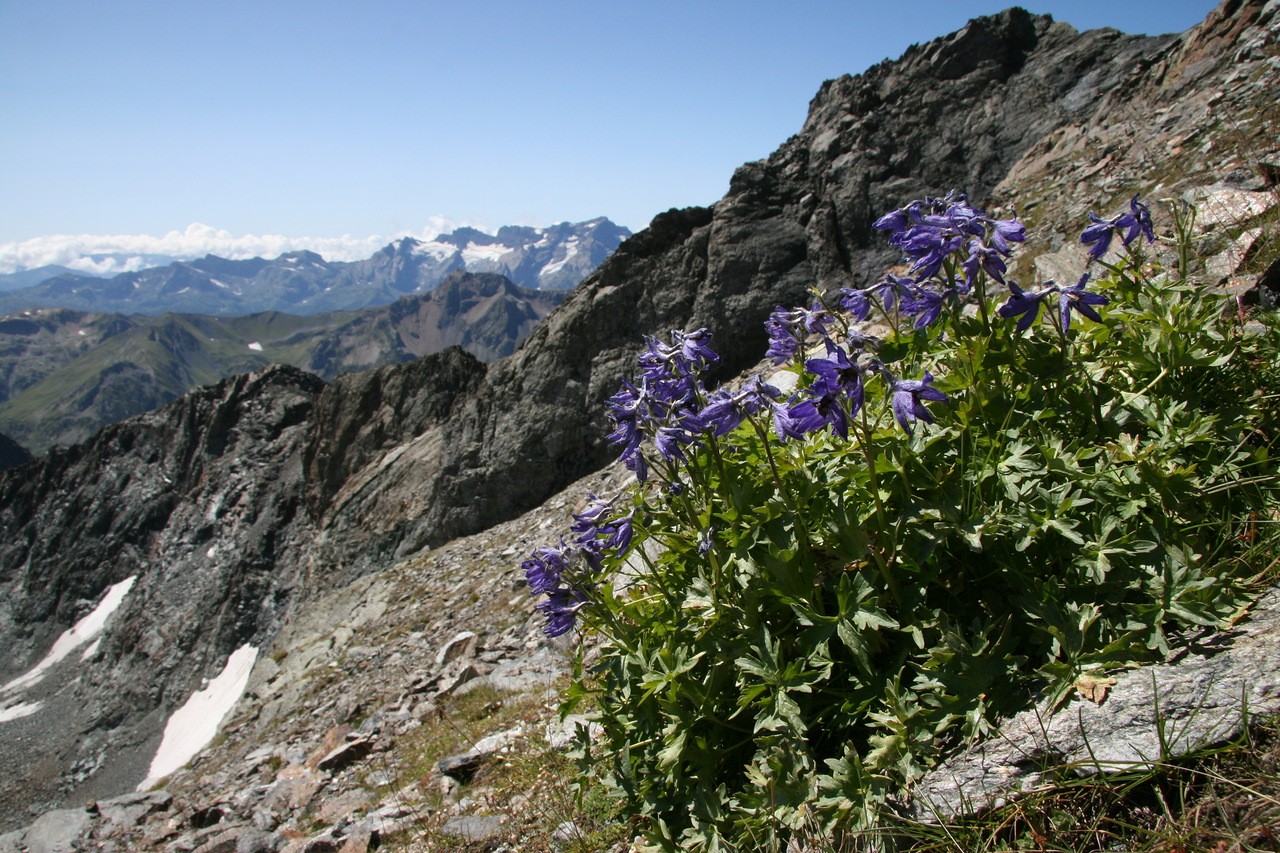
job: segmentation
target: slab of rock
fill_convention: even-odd
[[[436,661],[437,666],[444,666],[455,661],[471,659],[475,657],[480,639],[474,631],[464,631],[457,634],[442,647],[437,654]]]
[[[27,828],[23,837],[23,842],[28,853],[73,853],[79,846],[76,842],[88,827],[93,816],[83,809],[59,809],[47,812]]]
[[[464,782],[468,781],[478,769],[483,762],[485,755],[476,750],[470,750],[465,752],[439,759],[436,763],[435,769],[437,773]]]
[[[370,795],[362,789],[355,789],[324,799],[316,813],[319,820],[327,824],[334,824],[343,819],[350,817],[352,813],[365,808],[370,804]]]
[[[320,762],[327,756],[347,741],[353,730],[349,725],[341,725],[333,727],[326,731],[320,742],[310,754],[306,760],[305,765],[312,769],[318,769]]]
[[[101,819],[127,829],[136,825],[152,813],[166,809],[171,805],[173,798],[167,791],[161,790],[151,792],[130,794],[96,803],[96,808]]]
[[[1249,619],[1178,661],[1149,666],[1118,674],[1105,700],[1099,705],[1077,696],[1054,713],[1039,706],[1008,719],[998,734],[957,754],[929,772],[914,786],[911,809],[915,817],[925,821],[971,813],[1002,804],[1018,794],[1043,784],[1045,771],[1066,766],[1081,775],[1119,772],[1180,756],[1239,735],[1248,715],[1280,714],[1280,589],[1272,589],[1254,607]]]
[[[442,833],[466,842],[476,843],[494,840],[502,831],[502,818],[495,816],[485,816],[465,815],[452,818],[440,829]]]
[[[323,771],[338,771],[367,757],[373,751],[374,738],[366,736],[356,736],[336,747],[318,761],[317,768]]]

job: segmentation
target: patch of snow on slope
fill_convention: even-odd
[[[36,712],[42,705],[38,703],[21,703],[6,708],[0,709],[0,723],[28,716]]]
[[[572,237],[564,244],[566,252],[565,256],[558,261],[554,261],[545,265],[539,274],[539,278],[554,274],[558,272],[578,255],[580,251],[579,241],[577,237]]]
[[[245,644],[230,655],[222,671],[203,689],[192,694],[185,704],[171,715],[166,725],[161,743],[151,763],[147,778],[138,787],[139,792],[147,790],[158,781],[182,767],[213,739],[222,721],[242,695],[257,657],[258,648]]]
[[[6,692],[27,687],[39,681],[47,670],[81,645],[93,639],[103,630],[109,618],[119,606],[137,579],[136,574],[110,587],[102,600],[93,611],[81,619],[58,638],[44,658],[32,669],[4,685],[0,690]]]
[[[468,265],[479,262],[496,262],[504,255],[512,251],[510,247],[502,244],[482,245],[475,243],[469,243],[462,251],[463,260]]]
[[[256,342],[250,342],[247,346],[249,349],[260,352],[263,351],[263,347],[260,342],[254,341]]]
[[[458,251],[456,247],[449,244],[437,242],[427,242],[417,245],[413,250],[414,254],[431,256],[435,261],[442,261],[446,260],[452,256]]]

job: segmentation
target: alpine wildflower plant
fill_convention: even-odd
[[[753,376],[740,386],[707,390],[706,370],[717,361],[709,329],[673,333],[669,342],[647,338],[633,378],[607,401],[611,441],[638,482],[613,497],[591,497],[557,547],[538,548],[522,565],[551,635],[582,632],[576,675],[563,712],[592,697],[601,738],[579,737],[582,766],[612,786],[654,850],[780,849],[818,834],[837,842],[873,828],[923,771],[962,742],[990,734],[996,717],[1021,709],[1037,695],[1063,700],[1082,672],[1163,657],[1181,634],[1224,623],[1250,595],[1245,527],[1277,506],[1272,455],[1280,424],[1251,365],[1275,363],[1280,341],[1273,322],[1264,334],[1244,335],[1219,295],[1130,255],[1095,267],[1113,241],[1155,240],[1150,211],[1137,196],[1112,220],[1093,216],[1082,237],[1092,270],[1069,287],[1046,281],[1025,290],[1009,277],[1011,255],[1027,234],[1017,217],[994,218],[955,193],[913,201],[875,221],[910,269],[799,309],[776,308],[765,325],[777,378]]]

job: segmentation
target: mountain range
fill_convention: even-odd
[[[523,288],[535,290],[570,290],[589,274],[631,233],[603,217],[579,223],[562,223],[549,227],[503,226],[493,236],[467,226],[425,242],[407,237],[391,243],[364,261],[333,263],[310,251],[287,252],[274,259],[229,260],[212,255],[104,278],[67,271],[0,294],[0,312],[13,312],[36,307],[133,314],[193,313],[232,316],[271,311],[306,315],[386,305],[405,295],[430,291],[454,271],[501,274]],[[4,276],[10,283],[31,281],[31,270]]]
[[[30,309],[0,319],[0,431],[32,452],[82,441],[105,426],[155,408],[199,386],[276,363],[294,365],[328,380],[348,371],[401,363],[457,345],[484,362],[508,355],[563,298],[565,292],[526,290],[498,274],[457,271],[450,273],[434,290],[401,297],[391,304],[354,311],[299,315],[271,311],[236,317],[168,313],[157,317],[58,309]]]
[[[1016,8],[982,19],[857,74],[821,84],[802,127],[767,158],[740,166],[715,204],[662,213],[599,266],[510,355],[487,364],[455,347],[401,364],[341,374],[329,382],[295,368],[276,365],[226,379],[0,474],[0,745],[0,848],[75,843],[102,850],[364,850],[430,814],[460,849],[524,810],[540,790],[469,788],[417,753],[423,734],[444,727],[466,705],[499,716],[522,696],[533,709],[554,704],[554,680],[571,666],[563,643],[545,638],[516,564],[587,498],[623,483],[604,435],[604,402],[631,369],[644,335],[709,326],[725,381],[756,365],[767,346],[763,323],[776,305],[808,304],[813,291],[870,284],[899,259],[872,228],[876,217],[915,198],[959,188],[988,210],[1017,208],[1030,231],[1060,247],[1010,271],[1022,281],[1064,266],[1090,210],[1120,210],[1133,194],[1200,205],[1197,276],[1244,291],[1278,253],[1274,73],[1280,58],[1280,16],[1273,1],[1229,0],[1183,35],[1149,37],[1075,28]],[[217,738],[156,789],[152,771],[176,712],[247,660]],[[549,712],[477,742],[469,757],[542,748],[560,722]],[[62,632],[89,623],[99,632],[79,647]]]

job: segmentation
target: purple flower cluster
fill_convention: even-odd
[[[909,276],[889,275],[867,289],[841,289],[841,306],[857,319],[865,320],[869,315],[873,298],[878,300],[885,311],[897,311],[912,319],[914,329],[926,328],[938,319],[947,301],[964,298],[983,275],[1002,284],[1007,270],[1005,259],[1012,253],[1012,244],[1025,241],[1025,226],[1015,218],[996,219],[970,204],[964,195],[953,191],[945,197],[917,200],[876,220],[873,227],[889,232],[889,242],[901,249],[911,265]]]
[[[1088,251],[1090,262],[1101,259],[1107,252],[1115,235],[1121,234],[1122,243],[1126,248],[1140,235],[1144,236],[1148,243],[1153,243],[1155,239],[1153,224],[1148,206],[1136,195],[1130,200],[1129,210],[1108,220],[1103,220],[1090,212],[1089,217],[1092,224],[1081,233],[1080,242],[1090,247]]]
[[[610,442],[621,447],[620,458],[642,483],[648,478],[650,457],[646,455],[645,440],[651,437],[657,454],[668,463],[685,459],[683,447],[697,442],[707,428],[698,415],[699,401],[705,396],[700,379],[701,372],[720,358],[707,346],[712,335],[707,329],[700,329],[690,333],[672,332],[672,345],[665,344],[652,337],[646,338],[646,348],[638,358],[641,374],[637,385],[625,380],[620,390],[606,401],[606,408],[614,427],[607,437]]]
[[[1056,293],[1059,298],[1059,323],[1063,332],[1069,331],[1072,311],[1079,313],[1096,322],[1102,322],[1102,318],[1093,306],[1108,305],[1109,299],[1102,295],[1084,290],[1090,278],[1090,273],[1086,272],[1074,286],[1062,287],[1051,280],[1044,282],[1039,289],[1029,292],[1024,291],[1011,281],[1009,285],[1011,296],[998,310],[999,315],[1005,318],[1019,317],[1015,328],[1020,332],[1024,331],[1038,318],[1043,300]]]
[[[912,264],[911,270],[917,284],[938,275],[949,258],[969,252],[961,264],[968,277],[966,284],[971,287],[979,267],[1000,282],[1006,266],[1002,259],[1012,252],[1011,244],[1025,240],[1025,228],[1017,219],[997,220],[971,205],[964,194],[953,191],[945,197],[917,200],[876,220],[873,227],[890,232],[890,243],[902,249]]]
[[[566,576],[572,574],[576,555],[561,542],[560,548],[545,547],[536,549],[530,558],[526,559],[521,566],[531,593],[546,596],[546,600],[536,607],[546,618],[545,633],[549,636],[559,636],[571,630],[576,620],[577,613],[588,599],[584,590],[579,586],[570,582]]]
[[[1073,311],[1095,322],[1103,321],[1095,306],[1108,305],[1108,297],[1084,289],[1092,276],[1086,271],[1074,285],[1063,287],[1050,280],[1034,291],[1025,291],[1011,281],[1007,282],[1011,294],[1008,299],[997,311],[1004,318],[1017,317],[1016,329],[1022,333],[1035,322],[1046,299],[1055,293],[1058,297],[1059,327],[1064,333],[1069,330]],[[1154,228],[1148,206],[1136,195],[1129,201],[1129,210],[1105,221],[1090,212],[1091,224],[1081,233],[1080,242],[1088,247],[1089,263],[1102,258],[1108,251],[1114,237],[1119,233],[1123,245],[1127,246],[1141,235],[1150,243],[1154,241]]]
[[[633,535],[634,509],[624,514],[618,514],[613,507],[617,499],[603,500],[592,493],[586,509],[575,514],[571,531],[575,536],[570,545],[561,540],[559,547],[544,547],[536,549],[521,565],[528,586],[532,594],[547,596],[537,609],[546,617],[545,633],[552,637],[562,635],[573,628],[579,610],[588,600],[585,576],[600,571],[607,552],[622,556],[629,550]]]
[[[670,344],[648,336],[638,360],[639,374],[605,402],[613,427],[607,439],[620,448],[619,459],[644,483],[655,465],[670,495],[684,495],[688,484],[679,471],[702,445],[729,435],[750,418],[763,435],[762,419],[769,418],[779,442],[827,429],[843,440],[866,403],[868,381],[874,376],[883,385],[895,421],[910,436],[917,421],[934,422],[926,403],[949,401],[927,370],[920,379],[898,379],[875,354],[880,341],[850,328],[847,321],[819,302],[808,308],[775,308],[765,325],[770,344],[766,357],[776,365],[792,362],[803,371],[800,388],[789,397],[757,375],[737,390],[721,389],[708,393],[701,377],[720,358],[710,348],[710,331],[672,332]],[[1047,298],[1057,295],[1061,331],[1068,331],[1073,312],[1101,322],[1095,307],[1108,303],[1107,297],[1088,291],[1089,273],[1067,288],[1050,281],[1029,292],[1005,277],[1013,244],[1025,241],[1025,226],[1015,218],[997,220],[969,204],[966,196],[953,192],[946,197],[918,200],[875,221],[911,263],[909,276],[889,274],[868,288],[840,290],[839,307],[856,321],[868,320],[874,304],[912,318],[918,330],[938,320],[948,301],[962,299],[990,279],[1007,286],[1010,296],[997,312],[1023,332],[1035,322]],[[547,597],[537,608],[546,616],[545,632],[553,637],[570,631],[610,559],[621,559],[632,545],[635,509],[624,512],[616,507],[617,497],[607,500],[592,495],[586,508],[574,516],[570,543],[536,550],[522,565],[531,592]],[[1136,196],[1128,212],[1106,221],[1095,218],[1082,237],[1093,260],[1102,257],[1116,232],[1126,245],[1141,234],[1153,241],[1150,214]],[[698,552],[705,553],[714,546],[714,529],[709,526],[700,534]],[[819,339],[825,355],[805,359],[807,342]]]

